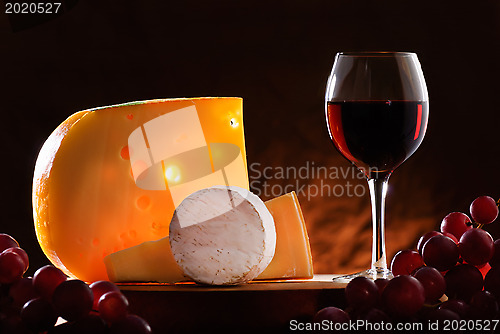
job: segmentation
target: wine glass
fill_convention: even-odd
[[[425,80],[416,54],[408,52],[342,52],[337,54],[327,86],[325,101],[326,117],[330,137],[338,151],[366,175],[371,195],[373,233],[372,240],[372,261],[371,268],[362,272],[340,277],[334,280],[347,282],[358,275],[374,279],[381,278],[391,278],[392,274],[387,267],[384,232],[385,228],[384,211],[388,180],[392,172],[417,150],[422,141],[426,131],[428,116],[428,95]]]

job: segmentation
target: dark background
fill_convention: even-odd
[[[64,2],[63,14],[55,17],[11,15],[0,14],[0,58],[1,172],[0,231],[13,235],[32,257],[30,273],[47,262],[37,244],[32,221],[31,184],[34,165],[39,149],[52,130],[72,113],[87,108],[143,99],[206,96],[240,96],[244,98],[244,117],[248,163],[258,163],[262,166],[305,166],[309,161],[321,166],[349,167],[330,142],[324,119],[324,91],[335,53],[341,51],[384,50],[416,52],[422,65],[430,96],[430,115],[427,134],[420,148],[391,178],[387,204],[387,241],[389,260],[398,249],[413,247],[420,234],[436,227],[449,211],[467,211],[471,201],[479,195],[488,194],[495,198],[500,196],[498,132],[500,119],[498,105],[500,65],[500,2],[496,0],[472,1],[338,0],[318,1],[181,1],[82,0]],[[360,197],[300,197],[308,227],[317,272],[341,273],[369,267],[370,258],[370,219],[369,196]],[[487,228],[495,238],[500,237],[500,228],[494,224]],[[300,180],[304,184],[314,184],[321,180]],[[356,183],[364,185],[365,181],[352,179]],[[350,180],[324,180],[344,183]]]

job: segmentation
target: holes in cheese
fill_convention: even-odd
[[[170,226],[169,238],[173,255],[177,263],[184,273],[195,281],[203,284],[227,285],[244,283],[257,277],[270,263],[274,255],[276,243],[276,235],[273,217],[261,199],[247,190],[236,187],[228,187],[214,186],[194,193],[185,198],[175,211]]]
[[[305,223],[296,194],[292,192],[265,202],[266,206],[273,215],[276,232],[276,247],[274,256],[267,268],[255,279],[268,279],[313,278],[313,267],[310,247]],[[158,240],[146,242],[139,245],[110,254],[104,259],[110,280],[117,282],[138,281],[146,282],[151,281],[171,283],[188,280],[177,264],[172,254],[169,243],[169,237]]]

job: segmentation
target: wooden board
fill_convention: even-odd
[[[334,275],[316,275],[313,279],[305,280],[263,281],[256,281],[238,286],[219,287],[198,285],[193,283],[171,284],[151,284],[147,283],[133,284],[121,284],[120,287],[131,303],[131,312],[143,317],[150,323],[155,333],[204,333],[216,331],[223,333],[262,332],[271,332],[275,333],[286,332],[290,326],[290,321],[310,322],[315,313],[320,309],[327,306],[345,307],[344,290],[345,284],[331,282]]]

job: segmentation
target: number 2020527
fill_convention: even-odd
[[[46,3],[42,2],[37,3],[35,2],[5,2],[5,13],[8,14],[56,14],[60,11],[61,3],[59,2],[53,2],[55,3],[49,2]]]

